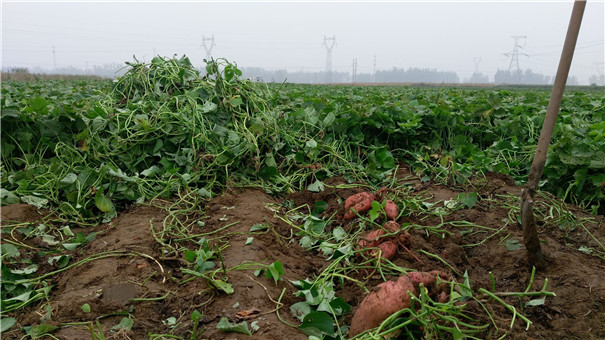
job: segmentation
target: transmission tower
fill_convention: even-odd
[[[376,55],[374,55],[373,66],[373,77],[372,82],[375,83],[376,81]]]
[[[326,83],[330,83],[333,82],[332,71],[332,50],[335,44],[335,36],[331,37],[328,37],[324,36],[323,46],[325,46],[327,50],[326,61]]]
[[[352,70],[352,83],[356,83],[357,64],[357,59],[355,58],[353,59]]]
[[[514,40],[515,41],[513,51],[503,54],[508,57],[510,55],[511,59],[509,67],[509,73],[513,68],[513,64],[516,71],[520,70],[519,61],[518,59],[519,55],[529,56],[530,55],[524,53],[520,53],[519,50],[525,47],[525,42],[526,36],[511,36]],[[523,47],[519,45],[519,41],[520,39],[524,39]]]
[[[53,61],[54,69],[56,69],[56,53],[55,46],[53,46],[52,49],[53,57]]]
[[[474,74],[478,73],[479,67],[479,65],[481,61],[481,57],[474,57],[473,62],[474,60],[475,66]]]
[[[203,35],[202,42],[202,47],[205,49],[206,53],[206,59],[207,61],[211,60],[211,53],[212,49],[215,45],[215,41],[214,36],[213,34],[211,38],[207,38],[204,36]],[[211,43],[208,46],[206,43],[207,41]]]

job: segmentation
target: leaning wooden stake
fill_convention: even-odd
[[[586,5],[586,1],[575,0],[557,72],[542,129],[529,174],[528,181],[521,194],[521,218],[523,229],[524,242],[528,253],[528,259],[529,263],[539,269],[545,267],[545,263],[538,237],[533,212],[533,198],[538,186],[539,182],[545,163],[548,149],[556,120],[574,52],[584,10]]]

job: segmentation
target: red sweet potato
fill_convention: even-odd
[[[408,291],[417,296],[419,291],[418,286],[422,282],[428,290],[430,294],[435,296],[440,301],[447,301],[447,285],[439,286],[435,285],[439,278],[444,279],[448,278],[447,274],[437,271],[429,272],[411,272],[398,278],[397,281],[387,281],[377,286],[378,290],[373,292],[366,296],[353,316],[349,333],[350,338],[364,331],[377,327],[387,318],[394,313],[403,309],[411,307],[411,298],[408,294]],[[388,243],[385,242],[380,245]]]
[[[391,200],[387,200],[386,203],[384,210],[385,210],[387,217],[387,219],[395,221],[399,214],[399,209],[397,205]]]
[[[407,275],[401,276],[397,281],[387,281],[377,286],[378,290],[367,296],[361,303],[354,315],[351,324],[348,337],[352,337],[366,330],[374,328],[378,326],[388,317],[399,310],[410,307],[411,303],[411,297],[406,293],[409,291],[416,295],[416,291],[413,283]]]
[[[389,260],[393,259],[397,252],[398,247],[396,243],[392,241],[386,241],[382,243],[381,243],[377,246],[378,248],[381,252],[381,257]],[[379,251],[374,251],[373,250],[372,255],[376,255]]]
[[[394,233],[399,232],[401,228],[399,224],[397,222],[393,221],[386,221],[388,222],[384,223],[382,227],[390,233]]]
[[[362,192],[351,196],[345,200],[345,213],[344,218],[345,220],[354,218],[356,216],[355,211],[361,214],[371,209],[371,203],[375,200],[375,195],[367,192]]]
[[[360,249],[374,247],[376,247],[383,241],[379,238],[385,234],[385,231],[381,229],[377,229],[377,230],[370,231],[367,235],[358,242]]]

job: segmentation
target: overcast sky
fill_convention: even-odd
[[[429,68],[457,72],[461,79],[469,77],[474,71],[479,57],[478,71],[488,74],[491,80],[498,69],[508,70],[512,58],[503,54],[513,51],[514,39],[510,36],[526,36],[520,43],[519,65],[550,76],[555,74],[573,5],[572,1],[546,2],[402,2],[170,2],[44,2],[2,1],[2,67],[16,66],[54,68],[53,51],[54,46],[57,67],[73,65],[82,69],[106,63],[131,61],[133,56],[148,61],[157,53],[166,56],[186,54],[198,66],[207,53],[202,46],[202,37],[214,37],[213,57],[224,57],[244,67],[253,66],[274,69],[321,71],[326,66],[326,49],[323,36],[336,37],[332,53],[334,71],[351,72],[353,58],[357,58],[357,73],[373,73],[375,56],[377,70],[414,67]],[[570,73],[586,84],[589,76],[603,71],[605,22],[603,0],[588,1]]]

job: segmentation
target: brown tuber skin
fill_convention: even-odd
[[[369,248],[376,247],[383,241],[379,238],[385,234],[385,231],[381,229],[377,229],[372,231],[371,231],[362,239],[358,242],[358,244],[361,249],[365,248]]]
[[[387,219],[395,221],[399,214],[399,210],[397,205],[391,200],[387,200],[386,203],[384,210],[385,210],[387,217]]]
[[[397,253],[398,248],[396,243],[392,241],[388,241],[381,243],[377,246],[380,251],[381,257],[390,260],[394,258]],[[377,255],[378,251],[375,250],[370,253],[374,256]]]
[[[345,200],[345,212],[344,219],[346,220],[354,218],[356,215],[355,211],[360,214],[366,212],[371,209],[371,203],[375,200],[375,195],[367,192],[362,192],[351,196]]]
[[[367,233],[366,236],[359,240],[358,245],[358,249],[371,248],[379,248],[378,250],[374,249],[370,252],[370,256],[376,256],[380,250],[381,257],[389,260],[393,259],[398,252],[400,246],[401,246],[408,251],[410,251],[406,248],[410,246],[411,238],[408,233],[398,234],[401,229],[400,225],[396,222],[392,221],[388,221],[379,229],[374,230]],[[384,236],[389,234],[396,234],[386,237]]]
[[[406,308],[411,308],[411,298],[408,291],[415,296],[418,296],[420,282],[425,285],[430,295],[435,296],[440,300],[446,301],[447,297],[446,290],[448,286],[444,283],[437,285],[438,279],[447,280],[448,276],[444,273],[437,271],[433,271],[429,273],[425,272],[411,272],[398,278],[397,281],[387,281],[377,286],[378,290],[371,293],[363,300],[354,315],[351,324],[350,330],[348,336],[352,337],[367,330],[377,327],[387,318],[394,313]]]

